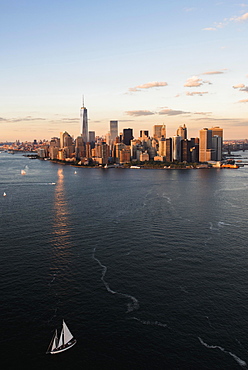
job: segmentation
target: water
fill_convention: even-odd
[[[16,369],[22,365],[35,369],[234,369],[248,368],[248,259],[247,255],[248,183],[248,167],[232,170],[169,170],[77,169],[44,161],[31,160],[21,155],[0,153],[0,190],[1,322],[1,363],[4,369]],[[60,327],[63,317],[78,342],[71,350],[55,356],[45,354],[55,328]],[[27,175],[20,175],[23,168]]]

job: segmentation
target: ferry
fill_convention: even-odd
[[[237,169],[240,167],[236,164],[224,164],[220,167],[223,168]]]

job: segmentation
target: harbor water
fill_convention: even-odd
[[[16,369],[22,366],[32,369],[139,369],[233,369],[248,368],[248,235],[247,231],[248,209],[248,166],[232,169],[165,170],[77,168],[48,161],[32,160],[20,154],[0,153],[0,194],[1,318],[1,362],[4,369]],[[63,318],[78,342],[73,348],[55,356],[47,355],[46,351],[56,328],[60,329]]]

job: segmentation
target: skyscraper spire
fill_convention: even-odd
[[[85,106],[84,105],[84,94],[82,97],[82,103],[83,105],[80,110],[80,118],[81,130],[81,135],[83,138],[84,143],[88,142],[88,123],[87,110]]]

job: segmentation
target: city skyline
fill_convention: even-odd
[[[1,109],[0,121],[1,125],[0,141],[49,139],[61,131],[68,131],[75,137],[81,134],[80,111],[82,93],[88,112],[88,129],[104,136],[109,130],[109,121],[118,121],[119,131],[132,126],[136,138],[140,130],[152,131],[153,126],[165,124],[168,130],[167,136],[173,136],[179,126],[185,124],[193,137],[197,136],[200,129],[205,127],[222,126],[225,132],[225,139],[240,139],[248,137],[248,69],[246,63],[247,51],[245,47],[248,22],[248,2],[238,3],[233,1],[217,2],[178,1],[172,4],[157,0],[153,2],[128,1],[124,3],[94,1],[89,3],[77,0],[63,4],[56,0],[40,4],[21,0],[3,4],[2,11],[1,31],[4,36],[1,41],[2,58]]]

